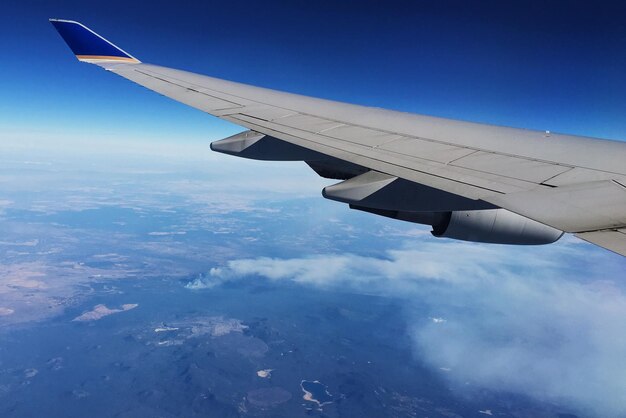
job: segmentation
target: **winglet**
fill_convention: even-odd
[[[112,62],[140,63],[140,61],[134,57],[96,33],[80,23],[75,21],[59,19],[49,19],[55,28],[76,56],[78,60],[91,63]]]

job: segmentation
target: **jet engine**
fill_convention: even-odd
[[[374,209],[350,204],[350,208],[360,210],[395,219],[433,226],[431,233],[435,236],[474,242],[522,245],[541,245],[555,242],[563,235],[561,231],[503,209],[494,209],[459,211],[441,212],[414,212]]]
[[[444,237],[467,241],[504,244],[529,245],[537,245],[553,243],[562,236],[563,232],[551,227],[503,209],[489,209],[487,210],[459,211],[448,212],[438,223],[433,225],[432,235],[439,237]]]

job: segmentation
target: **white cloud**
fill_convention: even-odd
[[[406,299],[412,328],[408,330],[415,342],[416,354],[428,361],[435,370],[451,370],[443,373],[452,385],[488,388],[523,393],[542,400],[562,402],[573,406],[578,412],[609,416],[626,415],[626,334],[623,321],[626,316],[626,295],[622,281],[625,263],[622,258],[569,239],[560,244],[544,247],[507,247],[432,240],[398,250],[388,251],[385,258],[366,257],[354,254],[324,255],[293,259],[259,258],[233,260],[190,284],[190,288],[212,287],[225,281],[259,275],[273,281],[284,280],[324,287],[347,287],[356,292],[385,295]],[[411,306],[429,307],[429,317]]]

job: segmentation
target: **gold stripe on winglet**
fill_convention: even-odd
[[[102,60],[103,61],[121,61],[128,62],[139,63],[140,61],[134,58],[124,57],[112,56],[90,55],[75,55],[79,60],[92,61]]]

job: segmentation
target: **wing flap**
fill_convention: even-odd
[[[554,164],[533,160],[488,152],[480,151],[460,158],[451,163],[452,165],[482,172],[494,174],[500,176],[518,179],[539,184],[547,180],[572,169],[571,167]]]
[[[333,138],[372,147],[378,147],[395,140],[402,138],[402,136],[381,131],[374,130],[354,125],[348,124],[330,129],[323,132],[324,135]]]
[[[626,188],[617,182],[607,180],[550,188],[543,188],[527,192],[494,196],[486,198],[488,202],[567,232],[577,233],[622,227],[626,225]]]
[[[576,234],[576,236],[584,240],[609,250],[626,257],[626,228],[622,228],[615,230],[603,230]]]
[[[302,130],[313,133],[320,133],[331,129],[340,127],[346,125],[341,123],[321,118],[298,113],[291,115],[275,119],[271,121],[286,127],[296,128]]]
[[[575,167],[550,179],[544,181],[543,183],[550,186],[555,187],[565,186],[575,184],[580,184],[593,181],[614,180],[621,182],[622,184],[626,184],[626,176],[622,176],[617,174],[604,171],[593,170],[577,167]]]
[[[447,164],[455,160],[477,152],[475,149],[455,146],[438,142],[415,138],[401,137],[401,138],[387,143],[380,146],[381,150],[392,152],[396,154]]]

